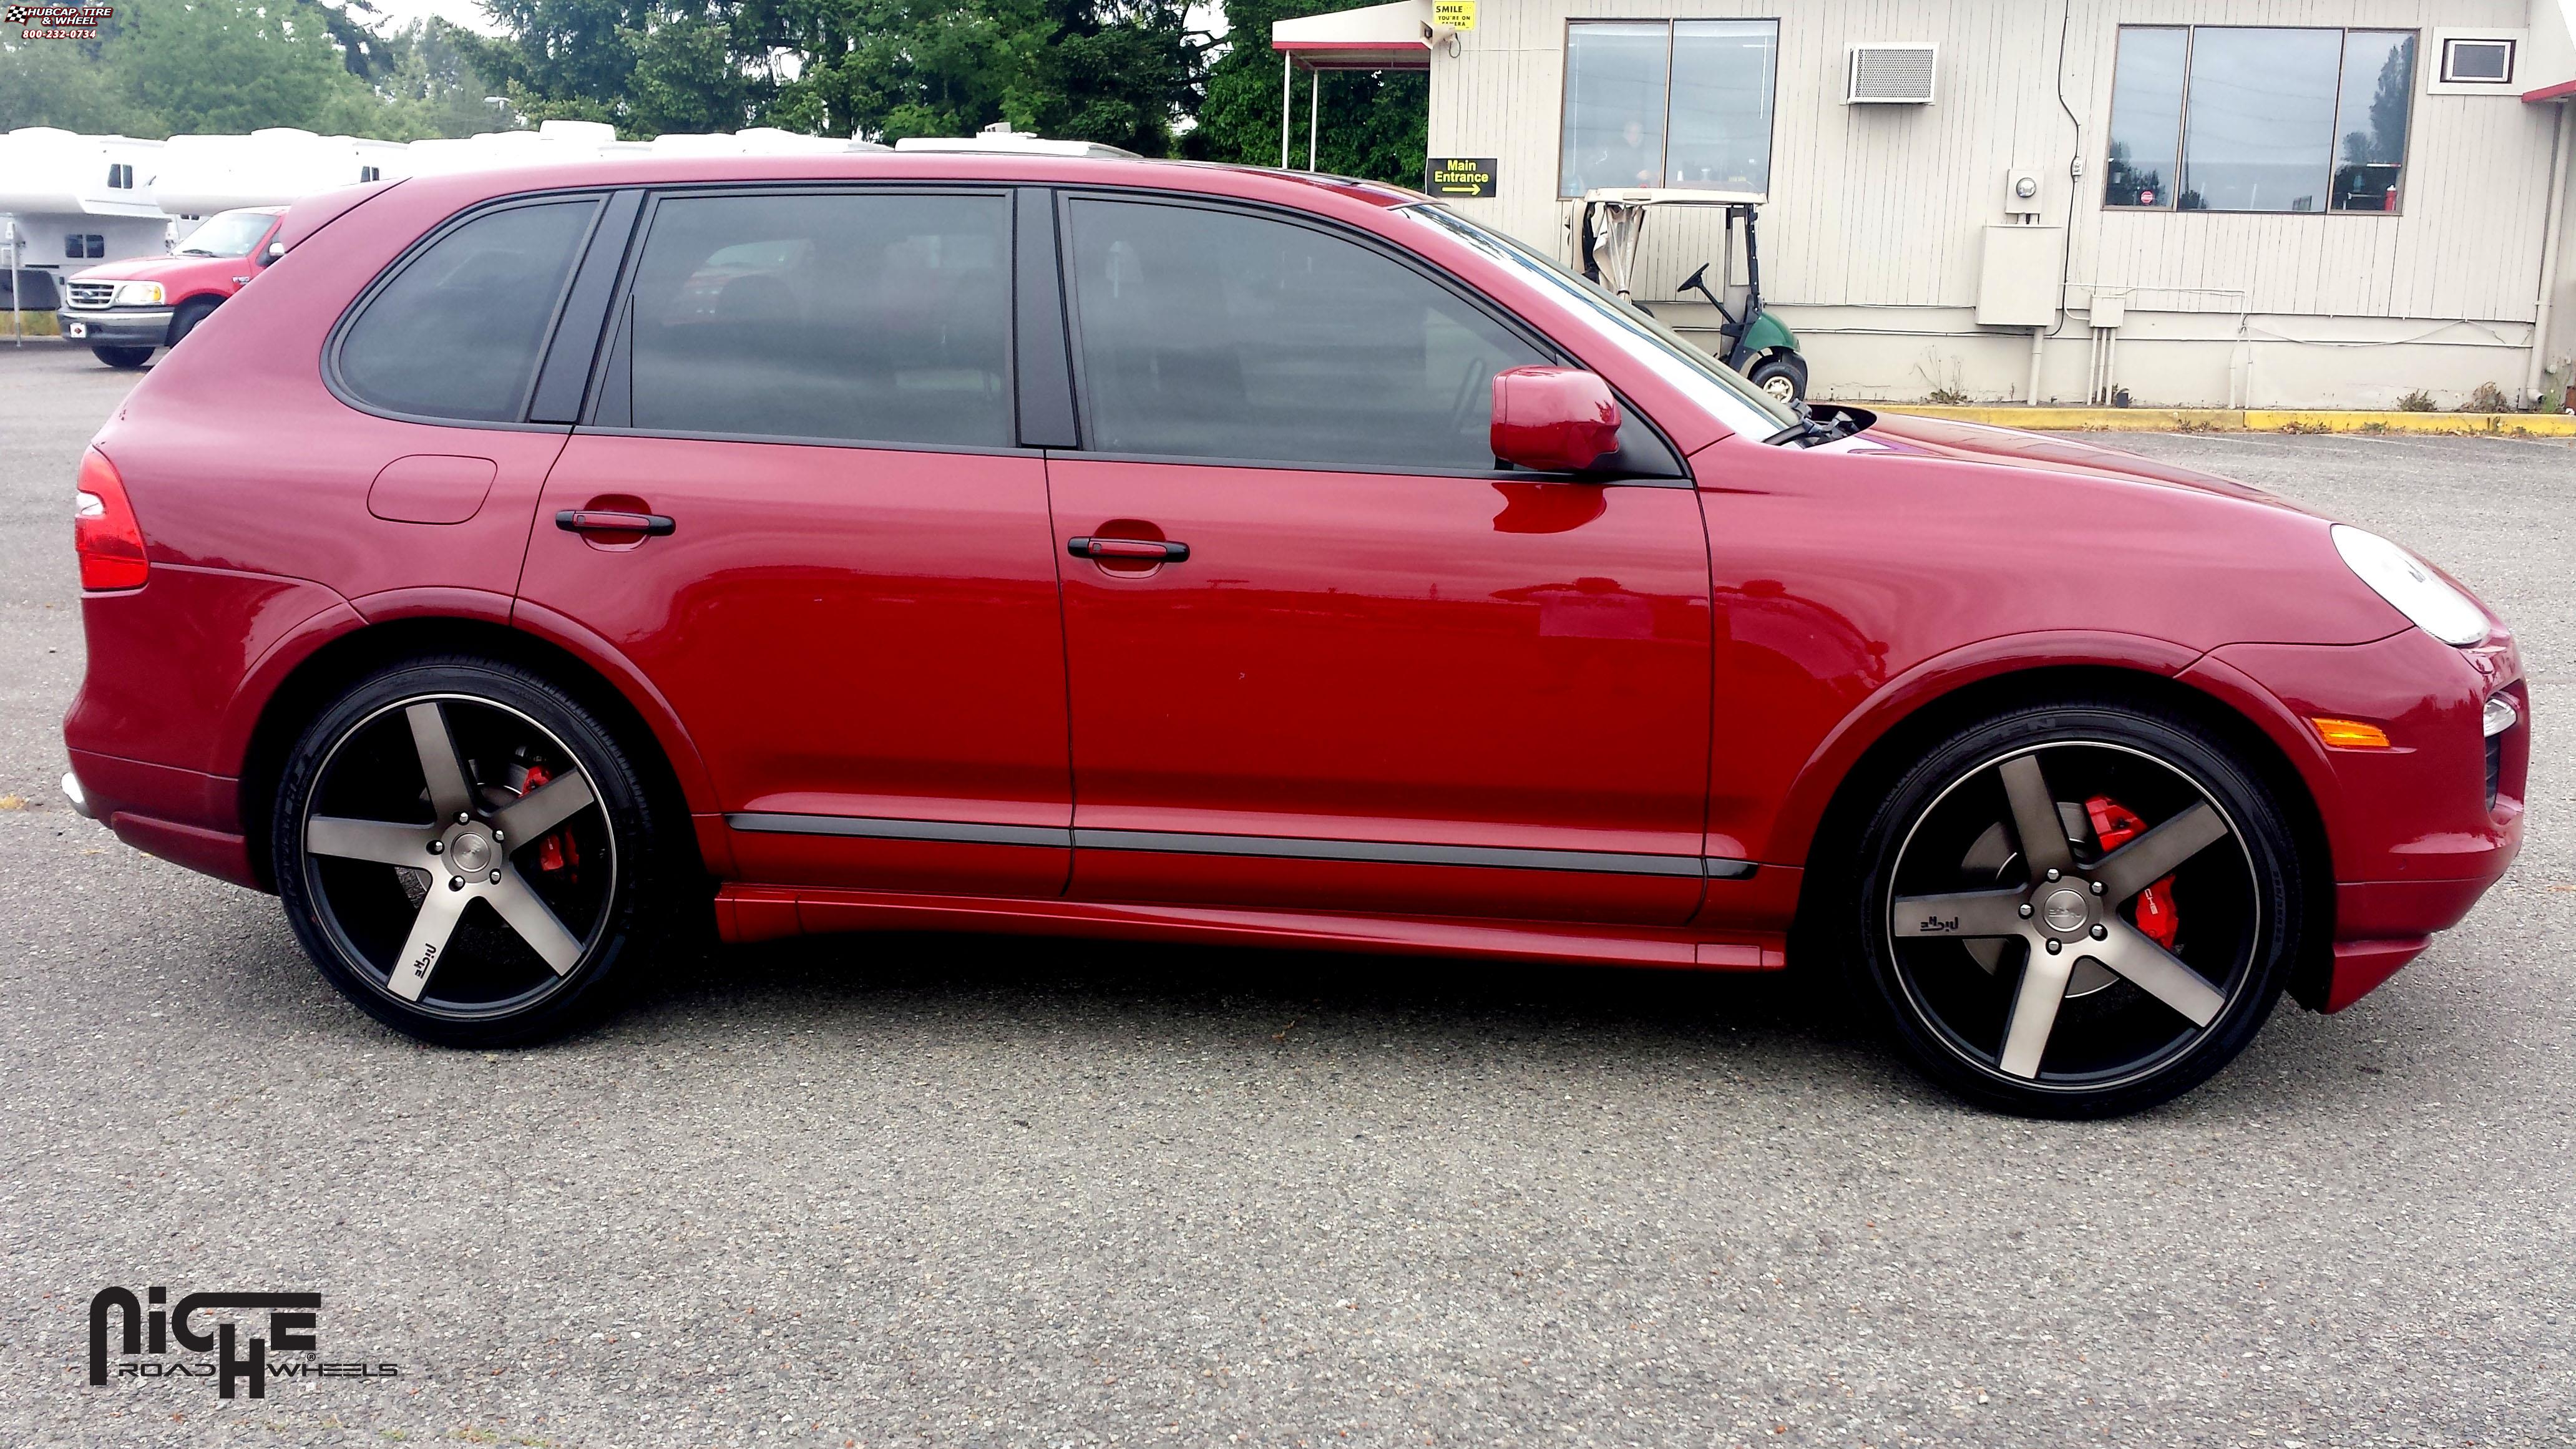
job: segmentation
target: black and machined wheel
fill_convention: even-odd
[[[218,300],[210,298],[199,298],[180,307],[174,316],[168,332],[167,345],[175,347],[216,309]]]
[[[2017,708],[1949,736],[1899,777],[1860,832],[1852,865],[1858,896],[1842,914],[1848,959],[1863,961],[1897,1040],[1931,1076],[1973,1100],[2031,1116],[2101,1118],[2169,1101],[2214,1074],[2250,1042],[2272,1010],[2298,959],[2305,887],[2294,834],[2270,789],[2221,736],[2182,716],[2105,701]]]
[[[93,355],[106,366],[123,370],[140,369],[150,360],[153,349],[147,346],[118,346],[98,345],[91,348]]]
[[[1748,373],[1749,380],[1783,404],[1793,403],[1803,399],[1808,388],[1808,369],[1802,357],[1796,353],[1776,352],[1763,358]]]
[[[611,979],[631,977],[669,931],[668,840],[636,766],[607,726],[571,695],[534,673],[495,661],[446,657],[390,667],[353,687],[310,724],[289,755],[275,802],[273,849],[278,889],[298,937],[331,983],[383,1023],[425,1041],[488,1046],[563,1032],[602,1004]]]

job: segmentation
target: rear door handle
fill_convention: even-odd
[[[555,514],[556,527],[565,531],[579,533],[636,533],[648,536],[666,536],[675,532],[676,520],[666,515],[607,510],[583,509],[564,509]]]
[[[1068,539],[1068,554],[1078,558],[1132,560],[1175,563],[1188,560],[1190,553],[1189,544],[1174,541],[1081,536]]]

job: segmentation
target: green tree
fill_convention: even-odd
[[[95,41],[0,44],[0,129],[49,124],[82,132],[145,135],[240,132],[271,125],[398,140],[492,130],[501,120],[481,99],[487,88],[444,22],[423,21],[397,32],[377,34],[346,11],[310,0],[127,0]]]
[[[509,117],[484,99],[496,89],[472,62],[467,33],[439,19],[420,20],[393,36],[393,61],[374,80],[390,129],[381,133],[392,140],[463,136],[512,127]]]
[[[967,134],[999,120],[1059,137],[1099,140],[1152,154],[1168,152],[1176,123],[1196,98],[1197,58],[1185,30],[1185,0],[492,0],[489,9],[508,35],[478,45],[477,64],[507,83],[515,103],[529,115],[605,119],[630,136],[771,124],[811,133],[882,138]]]
[[[159,135],[157,118],[139,112],[110,76],[102,55],[105,42],[23,41],[0,41],[0,131],[33,126],[51,126],[88,134]]]
[[[1226,0],[1225,52],[1208,70],[1205,100],[1183,150],[1203,159],[1269,166],[1280,160],[1281,62],[1271,43],[1274,22],[1348,7],[1347,0]],[[1428,77],[1424,72],[1325,72],[1317,111],[1318,169],[1418,187],[1427,157]],[[1305,165],[1310,77],[1301,71],[1296,77],[1291,109],[1290,165]]]
[[[310,128],[366,89],[349,71],[318,5],[259,5],[242,0],[145,0],[117,18],[126,23],[104,46],[107,60],[137,110],[160,117],[173,131],[242,132],[275,125]]]

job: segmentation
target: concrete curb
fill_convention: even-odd
[[[2305,433],[2423,434],[2576,438],[2576,415],[2544,413],[2468,413],[2273,409],[2033,407],[2021,405],[1949,406],[1895,402],[1865,405],[1884,411],[2035,430],[2080,431],[2090,430],[2171,432],[2254,431]]]

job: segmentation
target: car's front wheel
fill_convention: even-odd
[[[426,1041],[485,1046],[560,1033],[598,1006],[612,980],[630,976],[666,934],[674,895],[666,874],[666,828],[634,763],[605,724],[573,696],[537,674],[495,661],[451,657],[393,666],[352,687],[308,726],[290,754],[276,795],[272,846],[277,884],[292,925],[327,980],[383,1023]]]
[[[1894,1037],[1929,1074],[1971,1099],[2033,1116],[2111,1116],[2162,1103],[2212,1076],[2251,1041],[2276,1003],[2299,952],[2305,887],[2294,834],[2264,778],[2223,736],[2180,714],[2108,701],[2019,707],[1949,735],[1895,781],[1860,832],[1845,947],[1867,970]]]
[[[122,370],[140,369],[150,360],[153,349],[147,346],[113,346],[101,345],[92,347],[93,355],[105,365]]]

